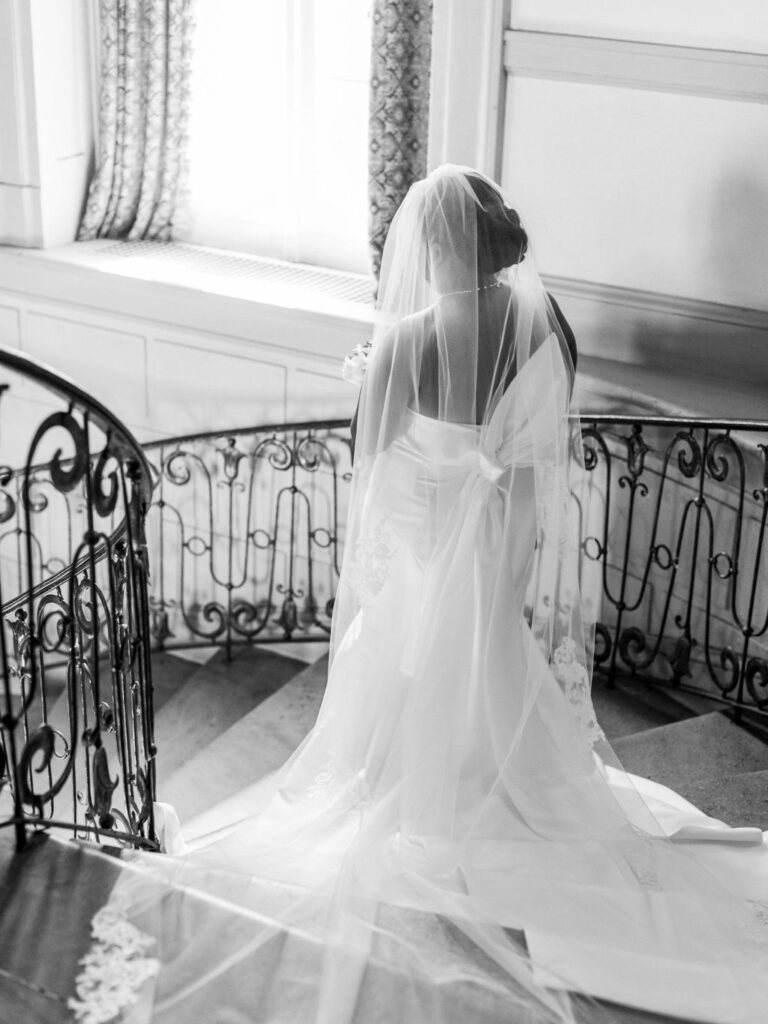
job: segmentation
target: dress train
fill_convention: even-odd
[[[617,1019],[600,999],[714,1024],[761,1024],[768,1004],[768,840],[757,829],[733,829],[703,814],[672,791],[622,771],[595,722],[577,638],[566,631],[549,661],[541,652],[528,585],[543,520],[557,512],[557,493],[542,510],[539,467],[558,442],[546,426],[559,420],[546,405],[568,386],[554,344],[547,343],[529,360],[499,404],[488,429],[438,422],[410,412],[405,432],[374,462],[355,543],[343,571],[358,608],[336,643],[327,689],[315,728],[281,769],[199,819],[183,855],[160,858],[135,854],[134,868],[115,897],[126,920],[155,938],[160,964],[148,1019],[168,1024],[193,1019],[272,1022],[494,1021],[599,1022]],[[191,1015],[209,1006],[211,1018]]]

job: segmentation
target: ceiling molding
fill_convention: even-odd
[[[504,66],[508,75],[695,95],[729,100],[768,103],[768,55],[581,36],[509,29],[504,33]]]

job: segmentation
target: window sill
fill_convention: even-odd
[[[285,325],[287,320],[307,333],[297,348],[319,354],[318,338],[338,337],[338,342],[321,353],[337,359],[370,334],[373,317],[369,280],[365,276],[286,263],[185,244],[141,242],[117,242],[108,239],[71,244],[47,250],[0,246],[1,289],[45,300],[60,302],[108,314],[134,317],[206,333],[247,338],[258,335],[259,339],[286,347]]]
[[[234,339],[308,356],[331,367],[335,378],[340,360],[360,342],[370,338],[374,305],[366,300],[370,284],[365,276],[268,260],[184,244],[176,254],[164,243],[119,243],[108,239],[43,250],[0,246],[0,290],[42,304],[57,304],[92,312],[99,321],[138,320],[158,324],[162,333],[179,331],[204,337],[198,344],[214,349],[218,339]],[[575,323],[581,341],[577,390],[582,411],[694,416],[765,418],[764,374],[745,370],[737,382],[706,372],[706,359],[686,372],[635,358],[612,359],[594,343],[589,327]],[[562,281],[547,282],[558,295],[565,294]],[[0,337],[0,344],[18,344],[12,337]]]

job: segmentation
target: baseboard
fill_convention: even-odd
[[[546,286],[556,297],[574,329],[581,353],[588,356],[681,376],[701,376],[733,382],[768,385],[768,311],[734,306],[620,287],[553,275],[544,275]]]

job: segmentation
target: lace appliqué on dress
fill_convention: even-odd
[[[599,740],[605,739],[605,734],[598,724],[591,698],[589,677],[586,669],[577,658],[575,641],[570,637],[565,637],[555,651],[553,657],[553,667],[555,674],[563,689],[566,698],[573,709],[583,732],[586,744],[590,747]]]
[[[644,836],[637,836],[625,851],[625,859],[628,867],[637,881],[644,890],[663,891],[663,887],[654,862],[654,849],[652,843]]]
[[[91,931],[93,940],[90,950],[79,962],[82,968],[75,980],[76,998],[69,999],[68,1004],[78,1024],[106,1024],[119,1018],[123,1010],[136,1003],[139,991],[144,983],[159,972],[161,961],[143,956],[155,941],[124,919],[118,902],[113,902],[100,909],[92,920]]]
[[[751,917],[747,938],[748,942],[753,948],[756,946],[768,952],[768,903],[756,900],[747,900],[747,904]]]
[[[552,533],[556,530],[558,549],[562,554],[569,538],[570,514],[572,496],[569,486],[560,473],[556,473],[543,494],[537,497],[537,521],[540,544],[552,539]]]
[[[347,571],[347,579],[363,605],[369,604],[377,597],[390,575],[390,562],[396,551],[392,543],[391,535],[383,519],[367,534],[359,537],[355,546],[355,558],[349,565]]]
[[[352,802],[366,798],[368,795],[364,780],[360,772],[355,770],[351,765],[338,759],[334,760],[329,759],[322,766],[304,793],[304,799],[315,802],[319,801],[329,803],[335,802],[342,794]]]

